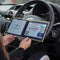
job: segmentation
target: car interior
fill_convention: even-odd
[[[30,19],[28,18],[32,19],[33,17],[33,21],[41,20],[42,21],[46,21],[50,22],[48,29],[48,30],[45,37],[44,42],[40,42],[32,40],[32,44],[31,44],[30,48],[27,49],[24,53],[24,60],[26,60],[30,57],[35,53],[40,51],[41,50],[46,51],[44,52],[48,52],[47,53],[50,58],[50,60],[56,60],[60,59],[60,20],[59,22],[60,18],[60,5],[56,3],[51,2],[43,0],[34,0],[30,1],[30,0],[29,1],[23,4],[12,4],[13,6],[8,9],[8,11],[4,12],[3,10],[2,12],[0,11],[2,14],[0,14],[0,31],[4,37],[5,33],[5,32],[8,27],[10,20],[12,17],[18,17],[24,19]],[[10,52],[18,47],[18,46],[21,41],[20,37],[18,37],[14,40],[16,41],[14,41],[10,44],[6,46],[8,52]],[[9,5],[8,3],[7,6]],[[5,13],[7,12],[7,14]]]

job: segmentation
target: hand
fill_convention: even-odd
[[[25,50],[30,47],[31,43],[31,38],[30,40],[27,36],[27,38],[23,39],[20,44],[19,47],[19,48],[23,48]]]
[[[16,36],[10,35],[5,35],[7,36],[3,36],[3,45],[5,46],[11,43],[15,40]]]

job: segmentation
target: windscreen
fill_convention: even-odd
[[[4,2],[6,0],[0,0],[0,2]]]
[[[55,3],[60,4],[60,0],[46,0],[44,1],[49,1]]]
[[[33,1],[31,0],[0,0],[0,4],[2,1],[2,4],[23,4],[29,1]],[[44,0],[46,1],[55,3],[60,4],[60,0]]]
[[[16,4],[17,3],[18,4],[19,3],[20,4],[25,3],[29,1],[32,1],[30,0],[14,0]],[[44,0],[47,1],[53,2],[59,4],[60,4],[60,0]]]

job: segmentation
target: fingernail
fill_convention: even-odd
[[[31,41],[31,39],[28,40]]]
[[[28,37],[27,37],[28,39],[30,38]]]

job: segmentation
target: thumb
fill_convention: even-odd
[[[24,39],[24,41],[28,41],[30,39],[28,37]]]
[[[26,42],[31,43],[31,39],[30,39]]]

